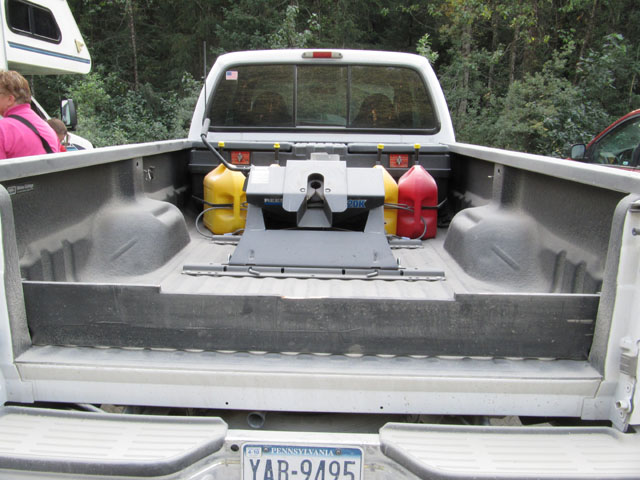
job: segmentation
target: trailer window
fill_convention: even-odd
[[[61,40],[61,34],[52,12],[44,7],[20,0],[7,0],[7,21],[10,28],[13,32],[53,43],[59,43]]]
[[[407,129],[436,131],[439,126],[427,87],[418,72],[409,68],[366,65],[306,65],[254,65],[229,68],[219,80],[210,107],[211,126],[215,129],[255,127],[302,128],[330,128],[380,130]]]

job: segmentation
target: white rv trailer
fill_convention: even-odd
[[[0,47],[0,69],[17,71],[25,75],[87,74],[91,68],[91,57],[66,0],[8,0],[0,2],[2,17],[0,32],[2,43]],[[92,148],[91,142],[70,132],[69,137],[71,143],[82,148]],[[51,118],[34,98],[32,106],[44,119]]]

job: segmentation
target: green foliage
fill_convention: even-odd
[[[639,49],[620,34],[609,34],[613,25],[628,33],[631,28],[630,18],[638,19],[639,7],[626,1],[599,3],[588,0],[572,2],[558,11],[554,11],[552,2],[544,0],[533,2],[465,2],[457,0],[441,0],[430,7],[434,18],[445,19],[438,30],[448,41],[436,67],[449,103],[458,140],[556,156],[565,156],[571,143],[587,141],[617,117],[640,105],[637,82]],[[627,16],[619,16],[620,11],[625,11]],[[606,17],[610,24],[601,21]]]
[[[279,13],[282,7],[270,0],[239,0],[222,7],[222,20],[216,25],[215,30],[218,41],[218,46],[214,51],[221,53],[237,50],[254,50],[268,48],[269,43],[268,39],[269,35],[276,31],[281,24],[281,17]]]
[[[432,48],[430,35],[426,32],[418,41],[417,45],[416,50],[419,55],[423,56],[428,59],[431,64],[435,64],[439,57],[439,54],[435,51]]]
[[[151,85],[146,84],[136,91],[130,89],[118,79],[114,73],[104,73],[102,69],[98,69],[70,86],[67,95],[78,103],[78,133],[87,138],[97,147],[130,143],[136,143],[186,137],[191,116],[199,91],[199,86],[193,78],[186,74],[183,79],[183,88],[180,95],[173,93],[158,94]]]
[[[495,133],[492,137],[492,145],[516,150],[540,153],[561,157],[566,155],[572,143],[587,141],[615,119],[631,110],[633,105],[640,105],[640,100],[631,83],[634,75],[625,65],[633,64],[634,59],[629,57],[629,50],[620,34],[606,35],[601,47],[589,50],[584,58],[579,61],[575,73],[576,81],[571,81],[568,74],[569,61],[574,53],[574,42],[569,42],[562,51],[553,53],[552,58],[546,62],[541,71],[526,75],[520,80],[515,81],[509,88],[501,107],[501,111],[495,124]],[[627,92],[630,97],[622,96],[621,92]],[[639,70],[636,62],[635,73]]]
[[[550,0],[434,0],[426,3],[415,0],[217,0],[182,0],[68,0],[93,59],[94,72],[87,76],[35,77],[31,80],[37,97],[49,112],[56,112],[60,98],[71,96],[78,102],[79,133],[100,146],[185,136],[203,73],[219,54],[233,50],[296,47],[360,48],[415,52],[428,58],[439,76],[450,107],[458,140],[545,154],[564,155],[569,144],[588,140],[614,119],[640,106],[640,4],[635,0],[572,0],[563,3]],[[207,65],[203,61],[206,41]]]
[[[640,45],[633,46],[620,34],[614,33],[604,37],[601,46],[589,50],[586,56],[579,61],[577,67],[578,84],[583,92],[589,95],[590,100],[603,110],[611,113],[615,116],[619,116],[640,105],[640,95],[637,88],[638,75],[640,71]]]
[[[561,156],[567,145],[583,133],[580,125],[584,112],[580,112],[579,91],[567,79],[553,75],[541,73],[528,74],[521,80],[516,80],[511,86],[503,103],[502,109],[495,125],[494,141],[496,146],[528,152],[544,152],[552,155]]]
[[[563,75],[569,57],[574,48],[570,45],[564,51],[557,53],[546,63],[541,71],[525,75],[521,80],[514,81],[510,86],[504,99],[500,103],[500,112],[494,125],[495,129],[493,140],[495,146],[516,150],[562,156],[568,145],[585,132],[582,128],[586,113],[582,107],[580,90]]]
[[[297,25],[299,14],[299,7],[296,5],[290,5],[286,7],[285,17],[276,32],[268,36],[270,48],[303,48],[312,45],[315,39],[316,35],[320,30],[320,25],[316,14],[312,14],[306,23],[306,28],[300,32]]]

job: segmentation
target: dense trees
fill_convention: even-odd
[[[95,70],[87,77],[33,78],[36,91],[49,90],[53,95],[39,95],[55,99],[69,94],[79,102],[80,132],[99,145],[183,136],[204,70],[206,40],[206,60],[209,67],[221,52],[245,49],[299,47],[342,47],[417,52],[430,58],[445,90],[459,140],[547,154],[562,155],[570,143],[586,139],[632,108],[640,108],[640,31],[640,4],[635,0],[428,0],[338,0],[334,3],[317,0],[109,0],[68,0],[92,54]]]

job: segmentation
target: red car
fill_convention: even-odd
[[[572,146],[570,159],[590,163],[610,165],[632,170],[640,170],[640,109],[631,112],[617,120],[599,134],[587,144],[577,144]]]

